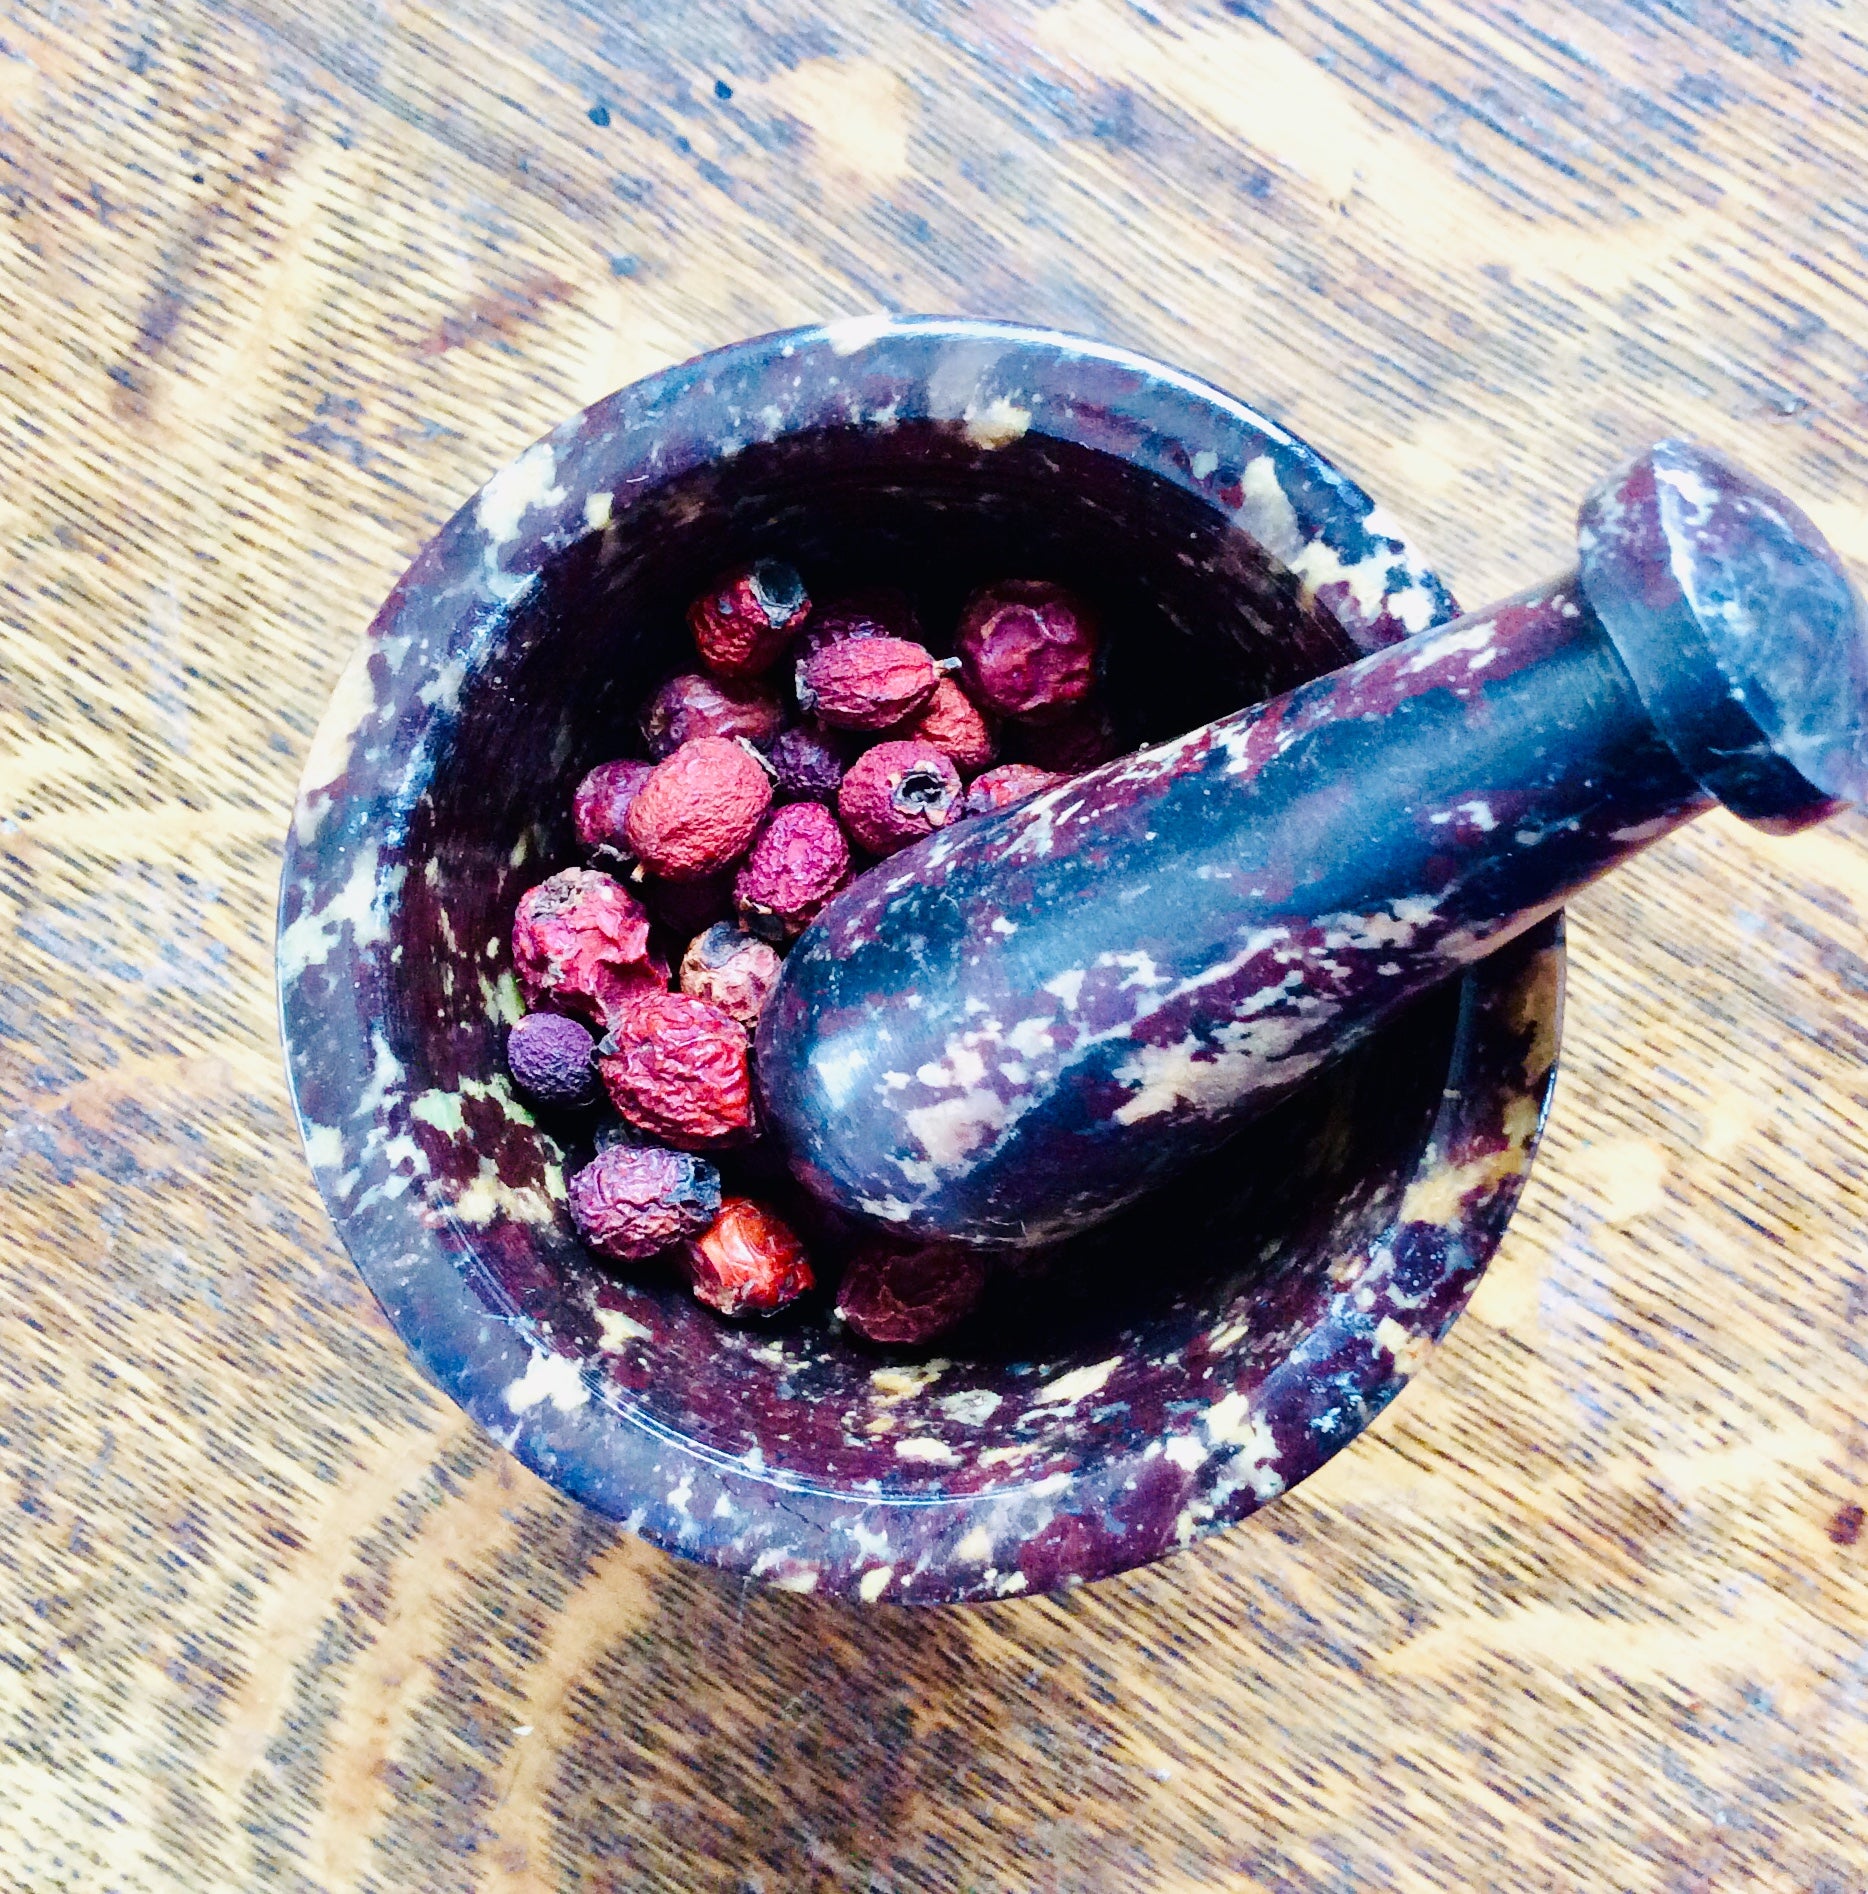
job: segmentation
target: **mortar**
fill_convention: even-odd
[[[583,1153],[538,1125],[508,1089],[500,1046],[517,1009],[507,937],[518,894],[576,857],[569,794],[584,770],[630,747],[636,705],[687,656],[681,609],[726,564],[770,554],[843,586],[905,585],[931,629],[951,624],[971,587],[1008,574],[1057,577],[1099,602],[1111,632],[1106,693],[1129,745],[1166,738],[1453,616],[1450,596],[1372,500],[1303,443],[1217,389],[1132,354],[1051,333],[969,321],[874,319],[752,340],[647,379],[577,414],[502,470],[427,545],[390,595],[339,685],[308,759],[285,861],[277,954],[291,1089],[318,1184],[345,1245],[423,1372],[543,1478],[670,1551],[795,1589],[914,1604],[997,1598],[1110,1575],[1239,1520],[1322,1464],[1392,1399],[1465,1305],[1509,1218],[1535,1147],[1554,1069],[1563,974],[1559,923],[1548,921],[1425,1001],[1172,1186],[1074,1243],[1049,1273],[1008,1280],[938,1351],[877,1351],[839,1330],[820,1297],[766,1325],[729,1325],[692,1302],[674,1275],[600,1268],[574,1235],[562,1179]]]

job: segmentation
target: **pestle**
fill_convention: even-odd
[[[918,1237],[1013,1249],[1065,1238],[1158,1187],[1426,991],[1552,912],[1583,885],[1715,803],[1775,831],[1796,830],[1868,795],[1868,642],[1861,606],[1829,547],[1797,507],[1705,448],[1668,440],[1601,482],[1581,508],[1575,571],[1392,646],[1293,691],[1107,765],[998,816],[965,822],[888,861],[834,900],[797,945],[764,1012],[757,1043],[764,1101],[800,1178],[831,1206]]]

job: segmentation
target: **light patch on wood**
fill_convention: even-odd
[[[819,168],[837,182],[855,183],[873,192],[887,188],[910,175],[909,141],[916,114],[916,98],[896,72],[883,62],[826,57],[805,61],[755,91],[757,96],[808,127]]]

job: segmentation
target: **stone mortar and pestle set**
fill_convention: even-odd
[[[339,685],[306,767],[284,871],[277,958],[290,1076],[311,1164],[342,1239],[423,1371],[545,1479],[665,1548],[784,1586],[870,1602],[943,1603],[1034,1593],[1139,1565],[1252,1513],[1356,1437],[1457,1319],[1503,1232],[1534,1152],[1555,1069],[1565,897],[1716,801],[1764,828],[1792,831],[1868,795],[1868,634],[1843,570],[1802,513],[1707,450],[1664,442],[1602,482],[1582,505],[1576,571],[1464,617],[1380,508],[1312,449],[1218,390],[1129,353],[1050,333],[974,321],[870,318],[741,343],[633,385],[573,417],[497,474],[414,560]],[[788,959],[757,1036],[763,1102],[795,1176],[828,1205],[889,1231],[987,1247],[1005,1260],[1008,1298],[936,1351],[877,1352],[820,1314],[763,1326],[719,1321],[672,1283],[599,1271],[564,1208],[562,1148],[511,1095],[500,1056],[513,1002],[506,942],[517,895],[570,858],[569,791],[678,660],[682,604],[720,569],[762,554],[947,600],[1008,573],[1057,576],[1097,601],[1110,628],[1106,686],[1132,752],[1023,806],[934,835],[838,895]],[[1019,1291],[1019,1258],[1041,1243],[1048,1265]]]

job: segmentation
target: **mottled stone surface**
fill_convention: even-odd
[[[1164,738],[1452,615],[1446,593],[1361,493],[1269,422],[1214,392],[1114,351],[1007,328],[866,319],[729,350],[639,384],[571,419],[500,472],[424,551],[390,597],[338,691],[307,767],[285,871],[278,957],[293,1084],[317,1178],[349,1249],[420,1362],[484,1426],[554,1483],[668,1548],[793,1587],[912,1602],[1004,1596],[1122,1570],[1243,1516],[1323,1462],[1389,1400],[1465,1302],[1510,1210],[1534,1144],[1553,1059],[1561,955],[1548,928],[1407,1020],[1173,1194],[1105,1227],[1047,1281],[1006,1280],[939,1358],[877,1354],[830,1328],[823,1293],[767,1328],[719,1323],[668,1278],[606,1274],[575,1241],[562,1196],[573,1151],[511,1096],[497,1050],[516,1003],[504,940],[517,894],[567,859],[569,792],[682,653],[680,610],[693,586],[734,559],[781,554],[850,585],[905,582],[932,623],[995,572],[1056,569],[1099,600],[1111,625],[1108,690],[1133,742]]]

